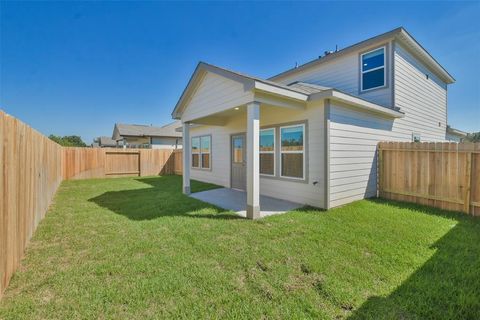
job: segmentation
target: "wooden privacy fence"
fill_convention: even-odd
[[[422,204],[444,209],[465,212],[476,216],[480,216],[480,143],[418,143],[382,142],[378,144],[379,195],[384,198]]]
[[[178,175],[182,175],[183,171],[183,154],[182,150],[178,149],[174,151],[174,174]]]
[[[12,275],[18,266],[28,242],[40,221],[44,216],[53,197],[62,180],[62,147],[18,120],[0,111],[0,299]]]
[[[166,149],[126,149],[104,148],[84,148],[69,147],[64,148],[63,165],[63,177],[65,180],[76,179],[99,178],[126,176],[143,176],[154,175],[181,174],[181,166],[177,167],[177,163],[182,163],[181,158],[182,154],[181,150],[178,151]]]
[[[62,147],[15,118],[8,115],[0,110],[0,299],[11,277],[18,266],[22,257],[26,246],[40,221],[44,216],[62,180],[112,177],[125,176],[140,176],[182,173],[182,150],[144,149],[120,149],[78,148]]]

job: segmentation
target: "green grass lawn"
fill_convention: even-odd
[[[176,176],[72,181],[63,182],[49,212],[38,228],[29,246],[21,267],[14,276],[0,304],[0,319],[92,319],[199,318],[302,319],[306,318],[393,319],[480,319],[480,219],[419,206],[383,201],[361,201],[326,212],[307,208],[255,221],[242,219],[233,214],[181,194],[181,178]],[[193,192],[215,187],[193,181]]]

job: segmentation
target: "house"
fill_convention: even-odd
[[[122,124],[116,123],[113,130],[112,139],[116,141],[119,145],[124,147],[139,148],[175,149],[182,148],[182,133],[177,131],[176,129],[182,127],[179,120],[161,127],[158,127],[146,125],[128,124]]]
[[[463,142],[467,136],[467,133],[458,129],[452,128],[451,126],[447,125],[446,139],[447,141],[456,142]]]
[[[190,194],[190,178],[231,188],[245,190],[247,194],[247,217],[259,218],[260,194],[326,209],[364,198],[377,196],[377,159],[376,146],[379,141],[445,141],[447,133],[447,86],[456,80],[403,28],[398,28],[335,52],[327,52],[324,56],[266,79],[251,76],[204,63],[199,63],[173,111],[172,117],[182,121],[184,142],[183,193]]]
[[[113,147],[113,148],[117,147],[117,142],[110,137],[102,136],[97,138],[96,138],[94,143],[92,143],[92,147],[99,147],[103,148],[108,147]]]

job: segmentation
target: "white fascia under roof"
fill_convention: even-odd
[[[308,95],[300,92],[294,92],[256,81],[255,84],[255,89],[261,90],[261,91],[277,95],[288,98],[304,101],[312,101],[329,99],[342,102],[359,108],[364,111],[376,113],[385,116],[395,118],[404,118],[404,113],[394,109],[385,107],[345,93],[332,88],[330,89]]]
[[[324,99],[328,99],[345,103],[359,108],[360,110],[375,113],[384,116],[392,118],[402,118],[405,116],[404,113],[394,109],[385,107],[365,100],[345,93],[334,89],[330,89],[321,92],[315,93],[310,95],[309,100],[312,101]]]

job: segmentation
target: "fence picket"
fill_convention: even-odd
[[[378,145],[379,152],[382,156],[382,163],[379,170],[379,189],[380,196],[389,199],[426,204],[443,209],[458,211],[479,216],[480,198],[480,144],[466,143],[413,143],[383,142]]]

